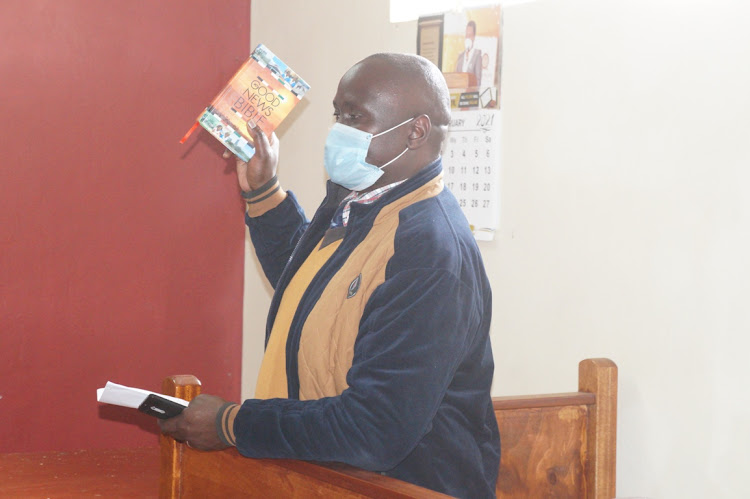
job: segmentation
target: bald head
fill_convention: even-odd
[[[434,124],[443,125],[448,125],[450,118],[450,98],[446,82],[440,70],[431,62],[425,58],[417,55],[392,53],[379,53],[371,56],[358,63],[364,65],[371,64],[379,68],[383,73],[383,77],[391,83],[391,88],[393,92],[400,95],[405,101],[413,104],[414,109],[430,116]]]
[[[430,118],[436,137],[441,143],[450,122],[450,97],[446,82],[440,70],[426,58],[410,54],[388,53],[378,53],[365,58],[350,69],[341,80],[353,77],[365,77],[368,83],[369,91],[381,106],[387,106],[393,114],[407,118],[424,114]]]

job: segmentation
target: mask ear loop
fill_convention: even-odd
[[[406,153],[409,149],[407,146],[399,155],[394,158],[383,165],[378,167],[378,168],[382,170],[384,168],[397,160]]]
[[[404,121],[399,124],[392,127],[384,131],[379,133],[372,136],[372,138],[376,138],[377,137],[385,134],[415,119],[415,116]]]
[[[392,127],[371,137],[374,138],[389,132],[417,118],[413,117],[406,120],[399,124]],[[391,160],[381,166],[377,167],[382,170],[387,166],[391,164],[397,160],[407,152],[409,148],[407,146],[400,154]]]

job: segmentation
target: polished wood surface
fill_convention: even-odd
[[[501,428],[502,446],[501,464],[497,490],[499,496],[513,498],[546,497],[568,497],[572,498],[585,497],[584,491],[585,441],[582,437],[586,434],[587,412],[586,406],[553,407],[511,409],[503,411]]]
[[[493,398],[493,405],[501,434],[502,454],[496,491],[498,497],[519,498],[540,497],[601,499],[615,497],[616,412],[617,408],[617,367],[610,359],[586,359],[579,364],[579,392]],[[325,465],[300,461],[243,458],[234,448],[219,452],[199,452],[163,436],[162,445],[161,498],[197,497],[277,497],[332,498],[368,497],[385,498],[436,498],[444,495],[378,474],[341,465]],[[164,383],[165,393],[189,399],[201,391],[199,383],[191,385],[192,376],[170,377]]]
[[[243,457],[234,449],[212,453],[186,448],[182,455],[182,477],[180,497],[195,498],[211,497],[234,498],[256,498],[283,497],[316,498],[320,499],[362,497],[412,498],[416,497],[445,498],[449,497],[402,481],[342,465],[332,466],[292,460],[250,459]]]
[[[609,499],[615,497],[616,483],[616,431],[617,409],[618,371],[615,363],[609,359],[587,359],[579,363],[579,391],[595,393],[597,398],[596,404],[589,406],[589,422],[587,433],[588,443],[587,447],[586,480],[587,486],[586,497],[601,499]]]
[[[498,497],[516,498],[539,497],[609,499],[615,497],[617,381],[617,367],[610,359],[587,359],[579,362],[579,391],[570,393],[493,398],[493,403],[500,430],[502,447],[500,472],[496,489]]]
[[[160,438],[160,466],[159,493],[160,497],[180,497],[183,471],[182,456],[186,446],[162,434]],[[190,401],[201,393],[201,382],[193,375],[177,375],[165,378],[162,383],[162,393]]]
[[[70,452],[47,452],[0,454],[0,497],[5,498],[32,499],[41,498],[88,498],[95,497],[118,498],[157,498],[159,489],[159,449],[155,446],[149,448],[105,450],[85,450]]]
[[[596,396],[594,393],[573,392],[569,393],[511,396],[495,397],[492,399],[495,412],[513,409],[518,409],[575,405],[592,405],[596,403]]]

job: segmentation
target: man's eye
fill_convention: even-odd
[[[350,123],[356,121],[360,118],[360,115],[352,113],[344,113],[334,112],[333,115],[335,122],[343,122]]]

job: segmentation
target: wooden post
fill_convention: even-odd
[[[618,373],[616,364],[612,360],[599,358],[582,360],[579,364],[579,391],[594,393],[596,397],[596,404],[589,407],[590,412],[587,433],[586,497],[593,499],[613,499],[616,495],[616,430],[617,408],[617,379]]]
[[[180,475],[182,455],[184,444],[178,442],[172,438],[161,434],[160,439],[160,485],[159,498],[164,499],[174,499],[181,497],[181,475]],[[201,393],[201,382],[193,375],[178,375],[164,378],[162,385],[162,394],[169,395],[190,401]]]

